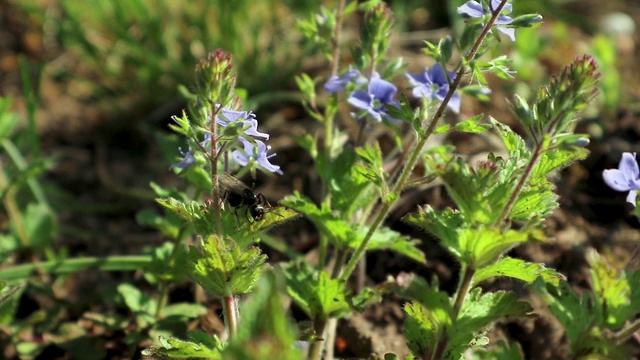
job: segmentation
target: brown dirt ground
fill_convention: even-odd
[[[68,229],[55,243],[68,248],[73,255],[136,254],[143,246],[162,243],[161,235],[135,224],[135,213],[142,208],[154,208],[153,201],[141,199],[122,189],[146,189],[150,179],[166,185],[179,183],[165,166],[149,160],[160,157],[158,146],[131,118],[156,119],[158,114],[141,113],[136,108],[126,117],[110,113],[82,96],[73,96],[73,84],[56,82],[44,72],[41,89],[41,107],[38,118],[45,153],[58,155],[58,164],[45,178],[74,196],[74,208],[91,207],[94,211],[82,213],[69,209],[60,213],[60,224]],[[589,287],[584,252],[592,246],[622,268],[626,264],[633,249],[640,239],[638,220],[629,216],[623,195],[606,188],[601,179],[601,171],[616,165],[622,151],[640,151],[640,126],[637,104],[640,97],[640,72],[635,60],[640,54],[640,37],[637,33],[633,38],[621,40],[619,65],[625,80],[625,97],[623,106],[618,113],[590,120],[583,131],[591,131],[599,124],[601,132],[596,133],[590,146],[592,153],[586,161],[573,165],[558,176],[557,186],[561,197],[561,207],[547,223],[548,232],[553,238],[551,244],[535,244],[518,248],[514,254],[527,260],[541,262],[562,272],[577,290]],[[257,187],[273,202],[294,190],[312,195],[318,180],[310,171],[308,157],[299,151],[291,135],[308,131],[316,125],[304,117],[301,108],[291,104],[279,104],[261,110],[260,116],[273,139],[278,161],[288,175],[283,181],[263,180]],[[33,65],[66,58],[66,54],[43,39],[37,25],[10,3],[0,1],[0,94],[16,97],[16,109],[23,112],[18,73],[18,56],[23,56]],[[437,276],[445,289],[452,290],[456,283],[455,265],[434,240],[398,222],[399,217],[420,203],[443,204],[442,191],[437,187],[414,192],[397,210],[390,222],[393,227],[423,239],[428,261],[426,265],[415,264],[389,253],[373,253],[367,258],[369,283],[374,284],[402,271],[414,271],[426,277]],[[365,312],[340,322],[338,337],[338,355],[346,357],[363,357],[372,352],[396,351],[403,354],[406,350],[401,337],[402,314],[399,301],[389,298]],[[499,325],[491,334],[492,340],[506,339],[510,342],[519,342],[527,359],[558,359],[564,357],[567,345],[555,321],[550,320],[537,298],[528,296],[519,284],[499,282],[489,288],[514,288],[543,311],[529,318],[509,320]],[[581,1],[569,4],[567,8],[594,22],[607,11],[627,11],[640,25],[640,5],[634,1],[610,1],[603,9],[601,1]],[[573,27],[570,33],[575,39],[574,46],[557,49],[545,59],[545,65],[551,73],[579,53],[581,42],[587,41],[592,34]],[[298,251],[307,251],[317,244],[317,235],[306,221],[297,221],[283,233]],[[77,274],[66,287],[68,301],[79,299],[97,281],[105,281],[104,274]],[[472,154],[483,151],[483,141],[474,137],[454,136],[449,140],[460,146],[461,153]],[[473,111],[490,111],[496,118],[511,118],[507,106],[497,93],[491,108],[470,104]],[[209,329],[220,329],[219,321],[213,312],[199,320],[199,325]],[[104,339],[128,356],[120,338]],[[47,302],[34,298],[32,306],[45,307]],[[402,54],[416,56],[410,49],[395,49]],[[283,257],[266,249],[273,261]],[[160,119],[167,119],[176,109],[169,109]],[[192,290],[180,288],[175,290],[175,296]],[[636,354],[640,357],[640,346],[632,339]],[[164,127],[162,120],[153,126]]]

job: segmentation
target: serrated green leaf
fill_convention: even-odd
[[[552,269],[547,268],[542,264],[527,262],[523,260],[509,257],[504,257],[495,263],[476,271],[474,278],[474,284],[496,277],[509,277],[521,280],[527,283],[531,283],[540,277],[547,283],[558,286],[560,281],[566,279],[563,275]]]
[[[333,214],[332,210],[323,204],[319,209],[311,200],[295,191],[294,195],[288,196],[281,201],[282,204],[295,210],[301,213],[315,225],[323,236],[324,236],[336,246],[342,249],[346,248],[349,240],[354,237],[351,225],[341,218]]]
[[[510,292],[500,291],[482,294],[480,288],[474,288],[468,295],[463,304],[457,319],[449,334],[450,338],[444,357],[454,359],[469,348],[486,345],[487,341],[485,337],[486,328],[494,322],[499,319],[511,316],[523,316],[529,313],[533,310],[529,303],[517,300],[514,294]]]
[[[511,292],[501,291],[491,292],[483,294],[481,288],[473,288],[469,293],[462,306],[455,326],[457,332],[474,332],[488,325],[501,318],[509,316],[522,316],[534,311],[528,302],[517,300],[515,294]]]
[[[543,282],[541,278],[534,283],[536,290],[547,304],[549,309],[560,322],[565,330],[569,342],[574,350],[580,347],[579,340],[586,335],[589,329],[596,322],[596,315],[589,304],[589,298],[586,293],[580,298],[569,286],[565,281],[561,282],[559,287],[551,287]]]
[[[589,149],[578,147],[562,147],[560,148],[550,149],[543,154],[533,172],[532,176],[536,177],[540,177],[548,175],[553,172],[564,168],[579,160],[585,159],[589,153]]]
[[[613,330],[617,330],[629,320],[635,318],[636,314],[640,309],[632,307],[632,294],[631,285],[628,281],[626,273],[618,271],[608,263],[594,250],[590,250],[587,257],[590,267],[590,271],[595,305],[594,306],[599,325]]]
[[[330,279],[328,274],[323,271],[318,274],[307,263],[301,263],[296,265],[292,263],[290,266],[282,268],[287,280],[287,290],[289,294],[310,318],[315,319],[340,318],[351,312],[351,293],[342,280],[336,279]]]
[[[403,221],[421,228],[430,232],[439,238],[445,247],[457,257],[461,258],[462,254],[457,243],[458,237],[464,223],[464,219],[461,213],[449,208],[444,210],[440,213],[436,213],[434,209],[428,204],[416,214],[409,214],[403,218]]]
[[[416,261],[424,263],[426,260],[424,253],[417,248],[421,241],[406,237],[397,232],[385,227],[381,227],[371,237],[366,250],[379,250],[388,249],[393,250],[410,258]],[[362,227],[357,230],[357,241],[352,241],[348,244],[350,248],[355,249],[360,245],[369,229],[368,227]]]
[[[445,336],[447,329],[453,325],[453,309],[447,294],[428,284],[423,278],[410,274],[404,274],[398,278],[394,285],[396,293],[413,301],[405,305],[404,309],[407,316],[405,320],[405,336],[407,340],[407,345],[413,354],[422,358],[433,354],[439,341]]]
[[[266,255],[262,254],[259,248],[254,245],[243,250],[232,240],[227,238],[223,241],[215,235],[211,235],[202,243],[203,251],[191,247],[188,255],[189,259],[190,275],[197,282],[209,293],[223,297],[239,295],[250,292],[266,266]]]
[[[503,142],[508,152],[509,156],[518,159],[526,158],[527,160],[530,156],[530,153],[527,149],[524,139],[517,134],[508,126],[490,117],[492,123],[497,131]]]
[[[408,347],[413,355],[423,358],[432,358],[436,350],[437,345],[442,338],[446,330],[445,326],[437,316],[428,309],[418,303],[409,303],[404,306],[404,310],[406,314],[404,325],[404,332]]]
[[[482,133],[492,128],[491,124],[486,124],[479,123],[484,120],[484,115],[479,114],[455,125],[455,129],[461,132],[472,133]]]
[[[540,222],[554,211],[559,205],[557,201],[558,197],[554,191],[554,186],[545,178],[540,179],[540,181],[534,184],[529,184],[520,192],[516,201],[509,215],[509,219],[516,221],[522,221],[532,225]]]
[[[533,229],[517,231],[511,230],[506,231],[496,228],[481,227],[477,228],[467,228],[462,214],[451,209],[447,209],[440,213],[436,213],[430,206],[427,206],[417,214],[409,214],[403,220],[420,227],[434,234],[441,240],[443,246],[452,254],[461,261],[477,269],[487,266],[499,258],[502,254],[516,246],[527,241]]]
[[[479,269],[488,265],[494,262],[503,254],[519,244],[526,242],[529,236],[527,232],[510,230],[505,231],[500,229],[484,228],[478,229],[464,229],[458,238],[460,250],[462,252],[465,263],[474,268]]]
[[[177,358],[193,358],[222,359],[222,356],[220,352],[220,344],[218,348],[210,348],[203,344],[172,338],[166,339],[160,336],[159,341],[159,345],[153,346],[151,348],[143,350],[142,355],[147,356]]]

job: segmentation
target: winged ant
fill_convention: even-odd
[[[220,184],[225,190],[223,197],[230,206],[235,209],[246,206],[246,216],[255,221],[259,221],[263,219],[265,213],[272,208],[271,206],[264,196],[264,195],[260,193],[256,194],[253,189],[244,184],[242,181],[227,173],[221,173],[218,178]]]

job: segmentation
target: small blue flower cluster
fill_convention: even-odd
[[[357,69],[349,68],[345,73],[339,76],[335,75],[329,78],[324,86],[325,92],[332,93],[343,91],[348,84],[362,85],[368,82],[367,89],[357,89],[350,94],[347,101],[355,107],[365,111],[377,122],[381,122],[383,118],[395,122],[399,121],[387,113],[387,106],[399,107],[399,102],[393,98],[397,91],[397,87],[388,81],[381,79],[377,72],[373,72],[370,79],[365,78]],[[416,98],[424,98],[431,102],[438,101],[442,102],[449,90],[450,84],[456,79],[456,74],[446,70],[442,64],[438,63],[431,68],[417,74],[405,73],[412,87],[412,95]],[[482,20],[492,16],[493,12],[500,4],[502,0],[492,0],[489,7],[485,7],[477,1],[470,1],[457,8],[457,12],[467,18]],[[511,17],[512,5],[508,2],[502,9],[495,22],[496,29],[507,36],[513,41],[515,40],[515,28],[506,27],[514,21]],[[459,114],[461,101],[459,92],[456,91],[447,104],[448,109]]]
[[[247,166],[251,161],[255,161],[259,167],[267,171],[279,174],[282,174],[280,167],[271,163],[270,159],[277,154],[267,154],[272,147],[255,138],[269,139],[269,135],[258,131],[257,129],[258,123],[254,113],[247,111],[241,111],[222,108],[216,116],[216,124],[224,128],[231,126],[242,129],[242,133],[237,137],[238,141],[236,145],[236,149],[232,150],[231,157],[236,164],[242,166]],[[179,150],[183,159],[177,163],[172,165],[171,168],[185,169],[195,163],[195,159],[192,146],[188,151]],[[211,149],[211,133],[206,133],[204,139],[200,144],[204,149]]]

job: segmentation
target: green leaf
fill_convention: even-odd
[[[315,225],[323,236],[330,240],[332,244],[341,249],[345,249],[350,239],[354,237],[352,228],[349,223],[334,214],[330,208],[323,203],[319,209],[311,200],[295,191],[294,195],[288,196],[281,201],[282,204],[295,210],[301,213]]]
[[[547,268],[542,264],[527,262],[523,260],[509,257],[504,257],[495,263],[476,271],[474,278],[474,284],[496,277],[509,277],[521,280],[527,283],[531,283],[540,277],[547,283],[558,286],[561,280],[567,279],[561,274],[552,269]]]
[[[20,299],[26,287],[22,285],[18,286],[7,286],[7,283],[3,281],[0,281],[0,324],[8,325],[13,323],[16,312],[20,303]]]
[[[191,246],[188,256],[191,277],[203,287],[209,293],[223,297],[239,295],[250,292],[266,266],[265,262],[266,257],[258,247],[254,246],[244,249],[239,248],[235,242],[227,237],[224,241],[212,234],[202,244],[203,252]]]
[[[554,186],[545,178],[541,178],[539,182],[535,183],[530,183],[536,179],[532,178],[527,186],[520,192],[516,201],[509,214],[508,218],[515,221],[521,221],[531,225],[538,224],[555,210],[559,205],[557,201],[558,197],[554,191]]]
[[[426,355],[433,355],[439,342],[453,324],[453,309],[447,294],[430,285],[422,278],[412,274],[401,274],[391,286],[399,295],[413,301],[403,306],[407,316],[405,320],[405,336],[407,340],[407,345],[415,356],[430,358]]]
[[[13,131],[20,121],[20,117],[16,114],[10,111],[11,109],[11,100],[7,97],[0,97],[0,142],[11,135]]]
[[[301,263],[282,268],[287,280],[287,290],[289,294],[293,299],[305,312],[310,318],[315,319],[341,318],[350,313],[352,309],[351,300],[352,296],[344,281],[337,279],[330,279],[328,274],[323,271],[318,274],[307,263]]]
[[[284,280],[277,272],[267,271],[258,283],[253,293],[240,307],[239,311],[241,316],[237,334],[222,351],[224,360],[267,359],[298,360],[303,358],[299,347],[294,345],[298,335],[296,327],[287,315],[287,308],[283,306]]]
[[[161,316],[165,318],[170,317],[196,318],[203,315],[207,313],[207,307],[201,304],[193,303],[188,303],[184,302],[182,303],[177,303],[171,304],[166,306],[162,309]]]
[[[195,201],[188,201],[184,202],[172,197],[161,199],[156,199],[156,202],[165,208],[170,210],[189,223],[194,223],[196,230],[199,234],[208,234],[215,233],[215,225],[212,217],[208,212],[209,209]]]
[[[167,213],[166,217],[161,215],[154,210],[147,209],[139,211],[136,215],[136,221],[139,225],[151,227],[157,229],[166,237],[174,239],[178,236],[183,221],[172,212]]]
[[[621,327],[629,320],[635,318],[636,313],[640,310],[638,300],[632,301],[632,294],[631,285],[628,280],[626,273],[618,271],[612,266],[594,250],[590,250],[587,255],[589,264],[593,289],[595,311],[598,318],[599,325],[613,330],[617,330]],[[634,288],[639,284],[635,283]]]
[[[523,316],[529,313],[533,310],[527,302],[516,300],[515,294],[510,292],[500,291],[492,293],[481,294],[481,289],[475,288],[468,295],[464,302],[454,326],[449,333],[450,339],[445,354],[445,358],[455,358],[468,349],[473,347],[486,345],[488,342],[485,338],[486,329],[497,320],[511,316]]]
[[[393,250],[414,260],[422,263],[427,262],[424,253],[418,249],[420,242],[419,240],[408,238],[395,231],[385,227],[381,227],[373,234],[367,247],[367,250],[381,250],[388,249]],[[357,231],[357,241],[353,241],[349,243],[350,248],[357,249],[363,240],[370,227],[360,227]]]
[[[478,349],[468,355],[468,360],[524,360],[521,350],[517,343],[513,346],[509,346],[508,344],[503,341],[499,341],[497,345],[492,348],[488,350],[482,349]]]
[[[209,347],[202,343],[198,343],[172,338],[166,339],[160,336],[159,341],[159,345],[153,346],[150,348],[142,351],[142,355],[147,356],[177,358],[193,358],[222,359],[222,356],[220,352],[222,346],[219,340],[215,339],[217,343],[215,347]]]
[[[155,313],[157,306],[157,302],[147,295],[141,292],[139,289],[132,285],[127,283],[123,283],[118,286],[118,293],[122,296],[127,307],[134,313],[153,314]]]
[[[443,124],[445,125],[441,125],[435,128],[433,133],[436,134],[441,134],[445,133],[449,131],[451,127],[449,124]]]
[[[580,347],[579,340],[585,336],[596,320],[596,315],[589,305],[589,297],[586,292],[580,297],[572,290],[566,282],[561,282],[559,287],[551,287],[539,278],[534,284],[534,288],[540,295],[547,304],[552,314],[559,320],[566,332],[567,337],[571,346],[574,351]]]
[[[441,241],[443,246],[460,261],[476,269],[480,269],[496,261],[502,254],[516,246],[527,241],[535,229],[523,229],[519,231],[509,230],[505,231],[498,228],[491,228],[482,226],[478,228],[467,228],[462,215],[458,212],[447,208],[441,213],[436,213],[429,205],[417,214],[409,214],[403,220],[420,227],[436,235]]]
[[[581,147],[564,147],[558,148],[547,150],[540,159],[534,170],[532,176],[537,177],[545,176],[555,171],[558,171],[566,167],[579,160],[585,159],[589,155],[589,150]]]
[[[527,149],[526,144],[523,138],[514,132],[510,127],[506,125],[501,123],[493,118],[491,118],[491,121],[497,131],[503,142],[510,157],[513,157],[517,159],[526,159],[530,158],[530,153]]]
[[[56,234],[56,219],[50,208],[46,204],[38,203],[29,203],[27,206],[22,218],[23,219],[24,227],[26,237],[29,241],[29,245],[34,248],[37,252],[41,251],[46,247],[50,245],[52,240]]]
[[[174,252],[174,243],[167,241],[162,245],[157,247],[153,250],[151,263],[145,269],[145,276],[149,282],[156,283],[161,280],[177,284],[185,282],[187,277],[187,252],[185,246],[180,243]]]
[[[484,115],[479,114],[455,125],[456,130],[463,132],[472,133],[482,133],[492,128],[492,124],[483,124],[480,122],[484,120]]]
[[[404,325],[404,332],[408,347],[414,356],[425,358],[432,358],[436,350],[437,345],[444,335],[446,331],[446,327],[445,323],[447,319],[440,318],[438,313],[433,312],[419,303],[412,302],[405,305],[404,310],[406,314]]]

